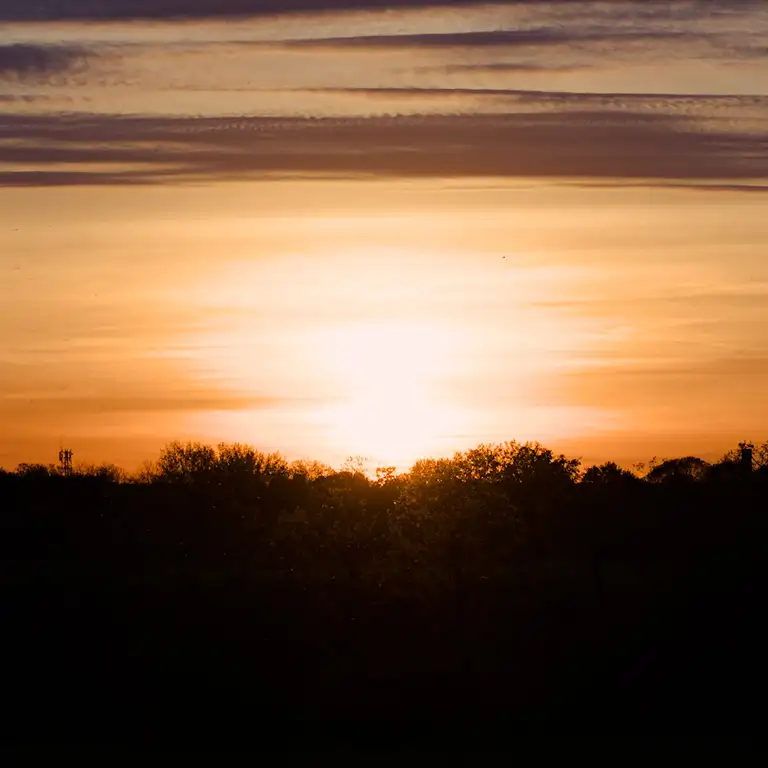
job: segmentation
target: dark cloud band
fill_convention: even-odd
[[[393,8],[398,9],[431,6],[469,6],[485,4],[471,0],[68,0],[31,3],[24,0],[0,0],[0,20],[44,21],[49,20],[110,20],[208,18],[261,15],[294,12]]]
[[[532,29],[442,33],[375,35],[323,38],[310,38],[285,41],[284,45],[293,47],[320,48],[362,47],[367,48],[432,48],[495,47],[508,48],[533,46],[538,47],[569,44],[601,42],[618,44],[636,41],[669,40],[688,39],[688,33],[673,31],[633,30],[609,32],[604,29],[585,30],[550,27],[540,27]]]
[[[0,0],[0,20],[11,21],[166,19],[194,19],[265,15],[295,12],[313,12],[376,9],[404,9],[430,7],[458,8],[489,5],[488,0],[44,0],[40,2],[25,0]],[[650,3],[645,0],[619,0],[614,3],[602,2],[604,6],[613,4],[621,6],[626,14],[645,18],[656,15],[695,18],[705,14],[734,10],[761,4],[753,0],[680,0],[670,3]],[[548,5],[565,7],[594,6],[595,3],[584,0],[504,0],[503,6]]]
[[[41,78],[63,73],[74,73],[85,70],[87,66],[87,53],[84,49],[73,46],[17,44],[10,45],[0,45],[0,79],[13,79],[24,80]]]
[[[0,185],[32,185],[138,183],[173,183],[189,180],[290,177],[538,177],[604,180],[668,180],[735,183],[768,178],[768,133],[739,130],[728,119],[703,129],[700,121],[682,114],[661,111],[654,113],[627,105],[620,112],[602,109],[582,94],[582,101],[551,100],[547,111],[488,115],[329,119],[291,118],[170,118],[94,116],[0,116]],[[125,171],[102,171],[104,162],[123,167]],[[15,169],[2,171],[3,161]]]

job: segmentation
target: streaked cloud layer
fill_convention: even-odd
[[[0,178],[4,184],[104,183],[275,175],[492,176],[740,180],[766,177],[767,58],[768,10],[762,3],[682,2],[668,4],[556,2],[466,3],[126,2],[1,3],[0,16],[8,20],[0,54]]]
[[[21,0],[1,0],[0,5],[0,18],[37,20],[64,19],[88,20],[97,19],[213,18],[219,16],[250,16],[307,11],[349,10],[382,8],[389,9],[404,9],[425,7],[466,8],[487,6],[493,4],[487,0],[97,0],[68,0],[64,2],[49,1],[32,5]],[[719,13],[737,10],[744,3],[739,0],[687,0],[675,4],[672,10],[665,8],[661,11],[647,6],[636,14],[642,16],[673,15],[677,18],[696,17],[702,10],[713,9]],[[562,8],[571,7],[591,8],[607,4],[574,0],[507,0],[507,6],[550,5]]]
[[[487,115],[344,118],[175,118],[111,116],[0,116],[3,156],[10,169],[0,171],[0,180],[7,185],[83,183],[148,182],[259,177],[517,177],[683,180],[758,180],[768,178],[768,137],[710,117],[707,129],[687,115],[694,111],[719,110],[718,99],[699,101],[663,99],[665,113],[659,114],[658,99],[639,97],[599,97],[603,108],[591,107],[590,98],[572,94],[546,95],[491,91],[486,98],[530,105],[530,113]],[[767,99],[736,100],[733,108],[757,111],[768,105]]]

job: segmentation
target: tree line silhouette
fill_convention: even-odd
[[[15,715],[3,727],[12,735],[35,733],[39,738],[104,737],[117,732],[159,738],[181,733],[187,739],[224,730],[270,735],[275,724],[288,722],[328,733],[343,723],[347,741],[385,724],[440,730],[443,742],[468,730],[544,717],[550,722],[589,711],[602,718],[622,712],[677,716],[681,707],[701,718],[739,711],[746,687],[764,680],[765,633],[762,629],[768,508],[768,442],[755,448],[742,444],[713,465],[693,456],[666,460],[630,472],[612,463],[589,467],[536,444],[481,445],[447,459],[419,459],[406,474],[384,466],[370,478],[355,459],[338,471],[318,462],[295,462],[239,444],[174,443],[132,477],[112,465],[75,467],[65,474],[55,466],[21,464],[15,472],[0,472],[0,540],[9,668],[4,685]]]

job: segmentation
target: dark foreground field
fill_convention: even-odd
[[[175,446],[175,457],[140,482],[119,482],[107,472],[63,477],[38,467],[0,476],[0,538],[4,661],[2,741],[218,744],[291,749],[357,745],[383,749],[418,742],[436,748],[506,745],[514,732],[541,726],[553,733],[564,723],[604,733],[623,724],[703,731],[729,726],[757,732],[767,678],[765,612],[768,473],[726,462],[715,467],[678,462],[641,480],[610,465],[589,472],[539,447],[513,445],[471,451],[450,461],[422,462],[406,477],[383,472],[376,482],[352,471],[330,474],[269,466],[259,454],[201,454],[198,446]]]

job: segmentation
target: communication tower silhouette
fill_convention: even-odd
[[[72,465],[73,451],[69,449],[61,449],[59,452],[59,469],[64,476],[69,476],[72,472]]]

